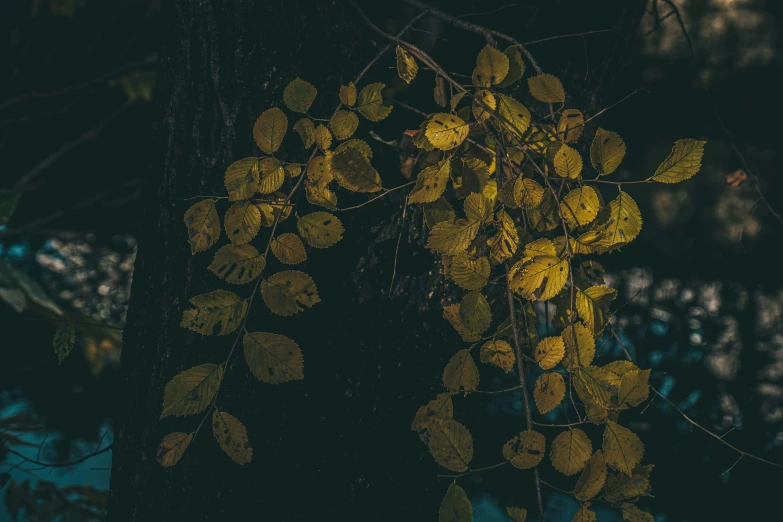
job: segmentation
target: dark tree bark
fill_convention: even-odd
[[[223,361],[235,336],[203,338],[178,326],[189,297],[226,286],[205,269],[213,254],[190,255],[183,218],[190,196],[224,194],[222,179],[226,165],[239,158],[259,154],[251,138],[252,123],[264,109],[281,104],[283,87],[298,75],[319,87],[314,113],[331,115],[339,85],[352,80],[384,43],[365,27],[347,2],[178,0],[169,11],[171,32],[162,52],[158,78],[157,152],[152,168],[157,194],[149,194],[127,321],[121,365],[125,394],[117,425],[109,509],[112,522],[163,520],[308,520],[337,518],[345,520],[397,520],[401,516],[433,521],[447,482],[435,477],[439,470],[409,426],[417,407],[438,393],[440,374],[458,339],[440,317],[440,281],[432,272],[431,257],[420,247],[421,233],[414,225],[406,235],[393,300],[379,298],[388,291],[400,203],[392,199],[366,213],[341,215],[347,230],[344,240],[328,251],[313,252],[303,270],[313,275],[324,303],[288,319],[260,313],[257,301],[249,329],[287,334],[299,343],[305,355],[305,381],[274,386],[264,385],[251,376],[240,356],[230,365],[218,405],[246,423],[254,453],[253,462],[240,468],[218,448],[207,422],[176,467],[163,470],[154,459],[159,442],[167,432],[194,430],[201,416],[159,419],[164,386],[175,374],[200,363]],[[579,103],[601,104],[638,24],[645,1],[615,1],[603,9],[580,8],[576,23],[563,21],[564,2],[546,2],[546,7],[513,21],[498,18],[504,32],[549,35],[581,30],[619,26],[616,32],[602,36],[594,60],[605,59],[590,77],[573,82],[556,63],[557,52],[537,53],[544,68],[562,73]],[[373,163],[397,176],[383,174],[387,187],[401,183],[394,154],[380,154]],[[369,12],[378,21],[393,17],[397,30],[416,12],[393,4],[387,13]],[[449,47],[449,52],[464,50],[467,64],[484,44],[479,37],[457,33],[465,43]],[[532,494],[528,478],[504,474],[508,496]],[[391,82],[391,54],[376,67],[377,80]],[[476,451],[490,465],[500,457],[498,440],[491,449]],[[507,438],[522,425],[505,417],[506,429],[497,438]],[[448,6],[456,14],[472,10],[467,6]],[[288,136],[284,146],[293,150],[297,137]],[[235,290],[243,297],[251,288]]]

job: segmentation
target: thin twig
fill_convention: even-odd
[[[44,467],[49,467],[53,468],[66,467],[78,464],[99,455],[107,452],[111,450],[113,446],[113,443],[99,450],[72,461],[48,463],[27,457],[21,453],[16,451],[11,448],[5,446],[5,450],[21,458],[26,462]]]
[[[606,33],[615,31],[618,29],[619,25],[613,28],[607,29],[596,30],[570,34],[553,36],[537,40],[524,42],[524,45],[531,45],[545,42],[553,40],[566,38],[577,37],[585,36],[595,34]]]
[[[345,208],[337,209],[339,212],[343,212],[360,208],[365,206],[371,203],[388,195],[388,194],[406,187],[417,182],[414,180],[396,187],[390,189],[386,189],[379,195],[367,201],[357,205]]]
[[[393,265],[393,271],[390,283],[389,291],[388,295],[391,297],[394,281],[397,271],[397,264],[399,251],[401,240],[404,230],[404,225],[407,209],[408,203],[408,199],[406,196],[404,204],[403,211],[400,223],[400,230],[396,246]]]
[[[509,463],[509,461],[505,461],[493,465],[487,466],[481,468],[469,469],[469,470],[459,474],[448,475],[442,474],[436,476],[439,478],[450,478],[454,479],[463,477],[471,474],[496,468],[501,467]]]

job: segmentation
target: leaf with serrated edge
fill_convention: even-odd
[[[396,61],[398,74],[400,78],[408,84],[414,79],[419,69],[415,59],[410,54],[406,49],[399,45],[396,48]]]
[[[259,161],[260,180],[258,187],[258,192],[262,194],[270,194],[280,189],[285,180],[286,173],[284,165],[278,160],[270,157],[271,158],[264,158]]]
[[[502,123],[502,128],[507,128],[519,138],[528,130],[531,122],[531,115],[529,110],[518,101],[508,96],[501,94],[497,94],[497,113]]]
[[[410,193],[408,202],[413,204],[420,203],[430,203],[435,201],[441,197],[446,188],[451,171],[450,162],[447,160],[443,160],[435,164],[423,169],[418,175],[415,187]]]
[[[313,145],[315,141],[315,126],[312,120],[308,118],[302,118],[296,122],[293,128],[299,135],[306,149]]]
[[[533,394],[536,405],[541,414],[545,414],[552,410],[562,402],[565,394],[565,382],[562,376],[558,373],[554,372],[546,373],[539,376],[536,382]]]
[[[523,75],[525,71],[525,66],[520,51],[516,45],[511,45],[503,52],[509,58],[509,67],[508,72],[504,79],[497,86],[500,88],[504,88],[509,86],[520,79]]]
[[[260,180],[260,176],[258,162],[258,158],[252,157],[247,157],[239,160],[231,164],[226,170],[224,178],[224,183],[228,193],[228,197],[229,201],[238,201],[248,199],[254,195],[258,187]]]
[[[620,506],[623,519],[628,522],[655,522],[654,516],[640,509],[632,503],[624,503]]]
[[[487,285],[491,269],[489,261],[485,256],[474,260],[468,257],[467,253],[462,252],[452,257],[451,272],[451,277],[457,285],[466,290],[477,290]]]
[[[584,116],[581,111],[574,109],[567,109],[562,112],[557,125],[557,133],[559,139],[566,143],[572,143],[578,140],[584,127]]]
[[[361,152],[355,148],[349,147],[342,151],[333,155],[331,163],[331,169],[334,174],[337,181],[342,187],[354,192],[365,192],[370,193],[382,190],[382,182],[380,176]]]
[[[534,359],[538,362],[542,369],[547,370],[552,368],[558,364],[562,359],[565,352],[565,349],[562,337],[558,336],[551,336],[541,340],[536,347],[534,354]]]
[[[602,451],[598,449],[587,463],[578,480],[574,489],[574,496],[581,501],[586,501],[591,499],[597,495],[602,489],[607,477],[607,470]]]
[[[579,510],[576,513],[570,522],[596,522],[597,518],[595,513],[589,509],[588,509],[591,504],[592,503],[588,502],[581,505]]]
[[[421,431],[429,428],[435,419],[439,419],[446,420],[453,419],[453,403],[450,393],[445,392],[440,394],[434,399],[418,409],[411,427],[412,431]]]
[[[286,106],[292,111],[300,113],[306,113],[309,109],[316,97],[317,93],[317,89],[311,84],[297,77],[287,85],[283,93],[283,100]]]
[[[510,344],[503,340],[496,340],[494,341],[488,341],[480,348],[480,357],[482,363],[490,363],[502,369],[506,374],[512,369],[516,361],[515,354]]]
[[[567,476],[571,476],[580,471],[591,457],[592,447],[589,439],[583,431],[577,428],[573,428],[560,433],[552,442],[552,446],[550,458],[555,469]]]
[[[257,278],[266,266],[266,262],[265,257],[258,252],[256,248],[248,244],[243,245],[225,245],[219,249],[208,269],[217,276],[229,283],[236,284],[245,284]]]
[[[465,295],[461,301],[460,310],[462,321],[466,328],[472,333],[479,334],[486,331],[489,327],[491,323],[491,312],[488,301],[479,290],[474,290]]]
[[[387,117],[391,111],[393,107],[384,105],[381,92],[386,85],[382,83],[374,83],[366,86],[361,90],[358,96],[357,109],[364,117],[373,122],[381,121]]]
[[[613,288],[602,286],[594,286],[584,290],[578,289],[576,293],[576,306],[579,317],[584,321],[586,326],[596,337],[602,332],[606,324],[609,304],[617,295],[617,291]]]
[[[439,510],[439,517],[438,522],[471,522],[473,518],[472,506],[467,496],[462,488],[455,483],[452,483],[442,501]]]
[[[449,389],[456,391],[463,390],[466,392],[476,390],[479,382],[479,373],[470,353],[466,348],[457,352],[449,361],[444,370],[443,377],[443,383]]]
[[[626,147],[621,137],[616,133],[599,128],[594,137],[590,150],[590,156],[593,167],[598,171],[599,175],[608,175],[615,171],[619,166],[626,152]]]
[[[578,179],[581,175],[583,164],[582,158],[577,150],[565,144],[561,144],[554,156],[553,162],[557,175],[561,177],[573,179]]]
[[[471,434],[465,426],[454,420],[448,420],[434,419],[428,430],[429,434],[428,448],[433,457],[438,464],[454,472],[465,472],[473,456],[473,442]]]
[[[482,79],[482,84],[487,83],[491,85],[498,85],[504,80],[508,73],[510,64],[508,56],[490,45],[486,45],[478,55],[477,60],[477,72]]]
[[[212,421],[213,433],[220,446],[227,455],[236,463],[242,465],[249,463],[252,459],[252,455],[253,451],[249,444],[247,431],[244,425],[234,416],[225,412],[220,411],[216,408],[213,413]]]
[[[247,201],[241,201],[232,205],[227,212],[224,221],[225,230],[228,237],[232,244],[244,244],[249,242],[258,234],[261,224],[261,212],[257,206]]]
[[[525,522],[526,520],[527,512],[524,508],[518,507],[507,507],[506,509],[507,513],[513,522]]]
[[[357,100],[357,94],[356,87],[353,82],[350,82],[348,86],[341,86],[339,92],[339,98],[341,103],[349,106],[353,106]]]
[[[553,75],[545,73],[541,73],[528,79],[528,83],[531,95],[541,102],[548,103],[563,103],[565,100],[565,95],[562,83],[559,78]]]
[[[359,124],[358,118],[354,112],[341,110],[336,112],[329,121],[329,126],[336,139],[341,140],[345,140],[354,134]]]
[[[430,143],[437,148],[441,150],[451,150],[459,146],[467,138],[469,131],[469,126],[464,120],[457,116],[446,113],[439,113],[432,116],[427,124],[425,134]]]
[[[288,122],[286,115],[281,109],[275,107],[268,110],[261,114],[254,124],[253,131],[253,135],[257,145],[265,154],[272,154],[280,148],[282,141],[287,130]]]
[[[460,305],[456,303],[444,307],[443,313],[443,317],[449,321],[465,342],[474,342],[479,340],[480,336],[471,332],[464,326],[460,313]]]
[[[71,351],[75,343],[75,331],[74,324],[70,322],[62,322],[58,324],[53,341],[53,349],[58,358],[58,364],[61,364]]]
[[[568,279],[569,267],[568,261],[554,256],[536,256],[528,261],[516,264],[509,273],[508,278],[513,290],[524,298],[534,301],[538,300],[545,301],[551,299],[561,291]]]
[[[320,212],[314,212],[298,218],[297,225],[300,234],[305,240],[309,244],[315,248],[326,248],[332,246],[342,239],[342,235],[344,231],[342,224],[337,217],[327,212],[318,211]]]
[[[519,469],[528,469],[537,466],[541,461],[545,454],[545,437],[540,433],[533,430],[525,430],[510,440],[504,445],[502,453],[505,459],[510,461],[513,466]]]
[[[564,365],[570,372],[577,368],[589,366],[593,361],[595,353],[595,339],[592,333],[584,323],[580,322],[573,323],[573,330],[570,324],[565,328],[561,334],[566,350],[563,362]]]
[[[243,340],[245,359],[247,364],[254,376],[263,382],[271,384],[277,384],[294,380],[300,380],[304,378],[303,369],[303,358],[301,350],[297,343],[285,336],[272,333],[261,332],[245,333]]]
[[[270,245],[272,252],[279,261],[285,264],[298,264],[304,262],[307,257],[304,245],[298,235],[291,233],[286,233],[278,236],[273,239]]]
[[[174,466],[181,458],[189,445],[193,437],[193,433],[172,432],[164,436],[160,444],[156,455],[156,459],[161,466],[166,467]]]
[[[517,205],[524,209],[531,209],[538,208],[543,201],[545,193],[545,189],[534,180],[527,178],[517,178],[514,183],[514,187],[513,191],[514,199]]]
[[[178,417],[199,413],[209,406],[220,385],[223,375],[223,366],[214,364],[202,364],[184,371],[177,375],[168,382],[164,390],[163,407],[160,419],[172,414]]]
[[[290,316],[303,310],[302,306],[311,307],[320,302],[316,287],[311,277],[304,273],[297,271],[284,271],[274,274],[261,283],[261,294],[265,303],[274,314],[285,316]]]
[[[320,124],[315,128],[314,133],[314,139],[317,147],[323,151],[326,151],[330,149],[332,142],[332,135],[328,128],[322,124]]]
[[[236,330],[240,325],[245,316],[247,309],[247,302],[232,292],[219,289],[210,292],[192,297],[189,302],[197,308],[185,310],[180,326],[194,331],[203,335],[211,335],[216,325],[221,325],[218,335],[220,336],[228,334]]]
[[[658,182],[665,183],[677,183],[688,179],[694,176],[700,169],[705,145],[706,141],[687,139],[683,139],[676,142],[670,155],[659,166],[651,179]]]
[[[477,234],[480,226],[480,222],[463,219],[459,219],[455,221],[444,221],[436,224],[433,228],[426,247],[443,254],[448,255],[455,255],[466,250]]]
[[[188,233],[188,241],[191,246],[192,254],[207,250],[218,241],[220,234],[220,222],[219,217],[215,208],[215,200],[209,199],[205,199],[191,206],[186,212],[184,218]]]
[[[621,406],[625,405],[630,406],[637,406],[647,399],[649,395],[649,381],[650,369],[641,371],[637,370],[629,371],[622,376],[618,394],[618,401]]]
[[[593,221],[599,213],[600,205],[598,194],[592,187],[586,186],[582,186],[571,191],[561,200],[560,207],[560,213],[563,219],[569,227],[574,228],[587,225]]]
[[[603,436],[603,451],[605,460],[607,464],[614,469],[630,475],[635,467],[641,460],[644,453],[644,445],[637,435],[630,430],[612,421],[607,421]]]

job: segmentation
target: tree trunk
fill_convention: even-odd
[[[366,212],[341,214],[347,231],[342,241],[327,251],[313,251],[301,269],[313,276],[323,303],[292,317],[281,318],[261,311],[260,299],[254,305],[248,329],[285,334],[298,342],[305,354],[305,380],[273,386],[262,384],[251,375],[241,357],[230,363],[217,406],[239,418],[247,427],[254,454],[252,463],[239,467],[218,448],[207,422],[178,464],[165,470],[154,459],[162,436],[173,431],[192,432],[202,416],[159,419],[164,386],[174,375],[197,364],[223,362],[235,337],[202,337],[178,326],[189,297],[228,286],[206,270],[215,250],[191,257],[182,216],[196,195],[224,195],[222,178],[226,166],[239,158],[258,154],[251,135],[252,124],[263,109],[282,105],[283,87],[297,75],[319,87],[314,113],[323,118],[332,113],[339,85],[352,80],[382,45],[347,3],[334,1],[178,0],[169,11],[170,33],[162,51],[156,90],[158,105],[155,158],[152,168],[157,194],[149,194],[125,331],[121,368],[125,393],[117,421],[109,510],[111,522],[163,520],[288,520],[342,519],[393,520],[416,513],[416,519],[434,520],[447,482],[409,426],[416,408],[438,394],[442,367],[459,344],[455,334],[440,317],[442,289],[429,298],[433,282],[431,257],[419,246],[421,235],[412,222],[400,254],[395,299],[378,298],[388,292],[400,204],[392,199]],[[577,31],[621,25],[616,34],[604,35],[602,46],[623,55],[646,2],[617,1],[604,11],[584,8]],[[545,35],[568,33],[553,1],[538,13],[528,13],[519,28]],[[601,72],[600,84],[578,85],[574,90],[581,102],[594,103],[607,89],[620,62],[614,55]],[[373,162],[389,187],[401,184],[395,153],[379,151]],[[455,33],[465,42],[449,44],[449,51],[464,49],[467,72],[483,44],[479,37]],[[387,54],[367,81],[392,81],[393,54]],[[393,4],[397,31],[416,13]],[[477,453],[491,465],[500,457],[499,447],[481,449],[477,438]],[[528,494],[528,478],[507,478],[517,496]],[[543,68],[556,72],[557,52],[540,53]],[[507,434],[520,429],[518,419],[506,418]],[[288,135],[283,149],[296,150],[297,136]],[[471,11],[472,1],[465,6],[447,6],[455,14]],[[379,23],[390,14],[367,11]],[[229,288],[244,297],[251,288]],[[495,27],[517,35],[515,27]],[[387,223],[379,232],[371,227],[376,223]],[[423,311],[406,304],[425,303]],[[493,17],[480,22],[493,26]]]

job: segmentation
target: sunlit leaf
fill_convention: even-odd
[[[577,243],[587,247],[604,251],[621,247],[635,239],[641,231],[642,223],[642,217],[636,202],[626,192],[622,192],[610,203],[606,220],[600,218],[591,229],[577,238]]]
[[[551,369],[561,361],[565,352],[565,349],[562,337],[558,336],[553,336],[542,339],[537,345],[534,353],[534,357],[537,363],[545,370]]]
[[[345,140],[354,134],[359,124],[358,118],[354,112],[341,110],[336,112],[329,121],[329,126],[336,139],[341,140]]]
[[[517,178],[514,182],[514,199],[517,205],[524,209],[533,209],[540,206],[544,198],[545,190],[540,184],[533,180],[528,178]]]
[[[487,283],[491,269],[489,261],[486,257],[481,257],[474,260],[469,257],[464,251],[452,257],[451,272],[451,277],[457,285],[467,290],[477,290],[484,287]]]
[[[288,121],[284,112],[280,109],[276,107],[267,110],[259,116],[254,125],[253,130],[253,135],[257,145],[265,154],[272,154],[277,151],[280,147],[288,126]]]
[[[209,199],[205,199],[191,206],[186,212],[184,218],[188,233],[188,241],[191,246],[192,254],[206,250],[212,246],[218,241],[220,234],[220,224],[219,217],[215,208],[215,200]]]
[[[307,201],[312,204],[317,205],[332,210],[337,210],[337,199],[336,194],[325,185],[319,184],[314,184],[309,182],[305,182],[305,190]]]
[[[677,183],[693,177],[700,169],[705,145],[706,141],[695,140],[691,139],[683,139],[676,142],[670,155],[659,166],[651,179],[658,182],[665,183]]]
[[[494,263],[500,263],[512,257],[516,251],[520,241],[516,225],[510,216],[503,209],[497,213],[495,222],[497,227],[497,233],[486,242],[490,248],[490,254],[491,258]]]
[[[505,459],[510,461],[513,466],[519,469],[528,469],[537,466],[541,461],[545,454],[545,437],[540,433],[533,430],[525,430],[510,440],[504,445],[502,453]]]
[[[179,417],[199,413],[209,406],[220,385],[223,375],[223,366],[214,364],[202,364],[184,371],[174,377],[167,383],[164,392],[163,407],[160,419],[170,415]]]
[[[286,173],[284,165],[278,160],[274,158],[264,158],[259,161],[258,165],[260,173],[260,182],[258,186],[258,192],[262,194],[270,194],[280,189],[285,180]]]
[[[430,143],[435,147],[441,150],[451,150],[459,146],[467,138],[469,131],[469,126],[464,120],[457,116],[446,113],[439,113],[432,116],[427,124],[425,134]]]
[[[260,290],[265,303],[274,314],[285,316],[292,315],[303,310],[302,306],[311,307],[320,302],[316,287],[311,277],[304,273],[297,271],[283,271],[270,276],[267,280],[262,281]]]
[[[644,445],[637,435],[627,428],[611,421],[607,421],[604,431],[603,438],[603,451],[605,460],[607,464],[614,469],[630,475],[635,467],[641,460],[644,453]]]
[[[573,324],[573,328],[569,325],[561,333],[566,351],[563,361],[564,366],[570,371],[580,367],[589,366],[593,361],[595,354],[595,339],[590,329],[581,322],[577,322]]]
[[[582,290],[577,288],[576,297],[576,306],[579,317],[584,321],[586,326],[596,337],[602,332],[606,324],[608,315],[608,307],[610,303],[617,295],[617,290],[603,286],[595,286]]]
[[[566,178],[577,179],[581,176],[581,172],[583,167],[583,162],[581,156],[577,150],[565,144],[561,144],[554,155],[553,162],[557,175]]]
[[[359,92],[358,99],[357,110],[368,120],[376,122],[385,119],[391,111],[393,107],[384,105],[381,92],[386,85],[382,83],[374,83],[366,86]]]
[[[626,147],[621,137],[616,133],[599,128],[594,137],[590,150],[590,157],[593,166],[600,175],[606,175],[610,174],[616,170],[624,157],[626,151]]]
[[[528,261],[517,263],[509,272],[509,283],[513,290],[525,299],[546,301],[552,298],[562,290],[568,279],[569,265],[567,260],[562,260],[555,256],[543,255],[534,257]]]
[[[234,416],[225,412],[220,411],[216,408],[213,413],[212,420],[213,433],[220,446],[227,455],[236,463],[242,465],[249,463],[252,459],[252,455],[253,451],[249,444],[247,431],[244,425]]]
[[[513,349],[509,343],[503,340],[496,340],[494,341],[488,341],[480,348],[480,357],[482,363],[490,363],[504,370],[507,374],[514,366],[516,359]]]
[[[489,84],[490,85],[497,85],[503,81],[509,72],[510,61],[507,55],[490,45],[486,45],[478,55],[476,63],[477,74],[481,79],[481,85]]]
[[[418,65],[415,60],[406,49],[399,45],[396,46],[396,61],[398,74],[400,78],[408,84],[414,79],[418,71]]]
[[[469,350],[464,349],[457,352],[449,361],[444,370],[443,377],[443,383],[448,389],[456,391],[464,390],[466,392],[475,390],[479,382],[479,372],[473,360]]]
[[[409,203],[430,203],[435,201],[441,197],[446,188],[451,171],[450,162],[446,159],[441,161],[422,170],[418,175],[416,184],[411,192],[409,196]]]
[[[272,333],[261,332],[245,333],[243,340],[245,359],[249,368],[255,377],[263,382],[271,384],[277,384],[294,380],[300,380],[304,378],[303,369],[303,358],[301,350],[296,342],[285,336]]]
[[[618,401],[622,408],[624,405],[631,406],[637,406],[647,399],[649,395],[649,381],[650,369],[641,371],[637,370],[629,371],[622,376],[618,394]]]
[[[520,79],[523,75],[525,71],[525,66],[520,51],[516,45],[511,45],[503,52],[509,60],[509,65],[508,72],[505,77],[497,86],[500,88],[504,88],[509,86]]]
[[[562,432],[552,441],[552,447],[550,457],[553,465],[557,470],[565,475],[569,476],[581,471],[591,456],[592,450],[592,446],[588,437],[583,431],[577,428],[573,428]]]
[[[561,200],[560,207],[560,213],[565,222],[572,228],[589,224],[596,218],[600,209],[600,202],[596,190],[589,186],[582,186],[571,191]]]
[[[220,324],[219,336],[225,335],[236,330],[244,318],[247,308],[247,302],[231,292],[219,289],[214,291],[192,297],[189,302],[197,308],[185,310],[180,326],[187,328],[203,335],[211,335],[215,327]]]
[[[292,111],[300,113],[306,113],[309,109],[316,97],[317,93],[317,89],[311,84],[297,77],[285,87],[283,94],[283,100],[286,106]]]
[[[531,120],[531,115],[529,110],[518,101],[508,96],[501,94],[497,94],[497,113],[502,123],[504,128],[506,128],[519,138],[528,130]]]
[[[372,159],[373,155],[371,147],[364,141],[360,139],[352,139],[342,143],[335,148],[335,153],[340,153],[348,148],[352,148],[358,150],[368,161]]]
[[[466,250],[477,234],[480,226],[480,222],[466,219],[459,219],[455,221],[444,221],[436,224],[433,228],[426,247],[446,255],[455,255]]]
[[[355,105],[357,98],[357,92],[356,87],[353,82],[350,82],[348,86],[344,86],[344,85],[340,87],[339,96],[340,102],[346,105],[351,106]]]
[[[564,379],[559,373],[553,372],[541,374],[536,382],[533,394],[536,405],[541,414],[545,414],[552,410],[561,403],[564,397],[566,388]]]
[[[584,116],[581,111],[574,109],[567,109],[562,112],[557,125],[557,132],[560,140],[566,143],[572,143],[578,140],[584,127]]]
[[[193,433],[172,432],[163,437],[156,454],[156,459],[162,467],[170,467],[174,465],[180,460],[190,443],[193,437]]]
[[[332,135],[328,128],[322,124],[320,124],[315,128],[314,133],[314,139],[317,147],[323,151],[327,151],[330,149],[332,142]]]

